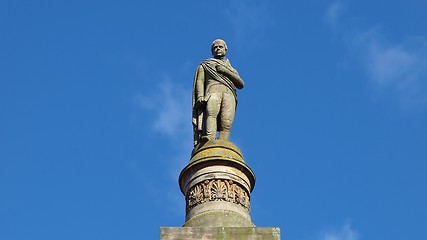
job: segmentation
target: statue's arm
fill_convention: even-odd
[[[223,74],[227,77],[233,82],[236,87],[236,88],[241,89],[244,87],[244,82],[241,78],[237,72],[234,72],[224,67],[225,66],[218,65],[217,67],[217,71],[222,74]]]
[[[204,102],[205,88],[204,80],[205,82],[205,72],[202,66],[203,65],[199,65],[196,71],[195,76],[196,85],[195,89],[196,93],[195,92],[196,102],[198,104],[200,104]]]

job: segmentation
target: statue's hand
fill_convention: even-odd
[[[206,104],[206,102],[203,96],[199,96],[201,97],[198,97],[195,104],[197,108],[204,107]]]
[[[216,65],[216,68],[217,72],[221,73],[225,73],[227,70],[224,66],[220,65]]]

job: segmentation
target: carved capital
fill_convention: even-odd
[[[189,211],[197,205],[208,202],[215,201],[224,201],[234,203],[242,206],[248,211],[250,211],[250,197],[249,193],[240,186],[231,180],[215,179],[211,180],[206,180],[195,185],[187,192],[186,197],[186,204],[187,212]]]

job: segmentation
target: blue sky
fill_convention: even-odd
[[[188,161],[192,149],[191,92],[194,71],[199,63],[210,56],[210,43],[217,38],[226,39],[229,59],[245,81],[245,88],[238,92],[239,104],[230,139],[242,149],[246,162],[255,171],[257,182],[251,198],[253,222],[258,226],[281,227],[282,238],[296,240],[394,240],[425,239],[427,223],[427,67],[427,2],[423,0],[359,1],[352,0],[178,1],[16,1],[2,0],[0,7],[0,240],[65,239],[158,239],[160,226],[180,226],[184,223],[185,203],[177,182],[178,174]]]

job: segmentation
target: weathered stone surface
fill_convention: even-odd
[[[208,207],[212,209],[212,205],[217,205],[217,209],[209,211],[204,211],[200,213],[198,212],[194,217],[188,217],[188,220],[185,222],[184,227],[256,227],[251,221],[251,217],[247,214],[236,212],[236,209],[232,206],[229,208],[233,210],[223,210],[225,207],[225,203],[221,202],[212,203],[212,204]]]
[[[255,177],[253,172],[245,163],[239,148],[230,142],[222,140],[212,140],[200,145],[193,151],[191,159],[189,163],[182,171],[179,178],[179,182],[181,190],[186,198],[186,222],[184,226],[189,227],[254,227],[250,217],[250,194],[253,189],[255,182]]]
[[[216,139],[217,132],[219,132],[218,139],[223,140],[229,140],[230,136],[230,130],[234,119],[237,102],[237,96],[236,89],[243,89],[244,83],[239,74],[231,65],[228,59],[226,58],[227,48],[225,41],[218,39],[212,43],[211,50],[213,57],[205,60],[198,67],[195,74],[193,88],[192,115],[192,119],[194,134],[194,145],[207,141]]]
[[[239,148],[229,141],[231,128],[234,118],[237,105],[237,96],[236,89],[244,88],[244,81],[226,58],[227,48],[225,41],[218,39],[211,44],[212,58],[207,59],[198,66],[194,78],[192,102],[192,118],[194,138],[194,147],[190,161],[181,172],[178,180],[181,191],[185,195],[186,207],[186,217],[184,227],[163,227],[160,231],[160,240],[276,240],[280,240],[280,228],[257,228],[252,222],[250,215],[250,196],[255,184],[255,174],[246,164]]]
[[[185,227],[162,227],[160,230],[160,240],[280,240],[280,228],[268,228],[246,227],[207,227],[203,228]]]

